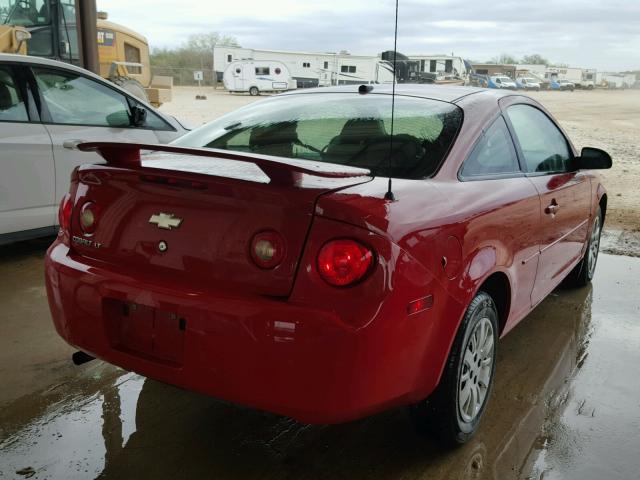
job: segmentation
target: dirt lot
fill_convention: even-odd
[[[570,136],[576,147],[590,146],[601,148],[610,153],[613,159],[613,169],[602,172],[609,192],[608,217],[607,221],[610,227],[625,229],[640,232],[640,90],[612,91],[597,90],[593,91],[558,92],[536,92],[529,94],[546,106],[559,120]]]
[[[603,240],[603,250],[612,253],[640,256],[640,90],[615,91],[595,90],[590,91],[558,92],[554,91],[534,92],[529,94],[548,108],[561,123],[578,149],[587,146],[602,148],[613,156],[613,168],[603,173],[609,193],[609,198],[606,231]],[[187,121],[194,127],[235,109],[264,97],[230,94],[225,91],[208,88],[176,87],[173,102],[162,106],[162,110]],[[207,100],[195,100],[196,93],[206,93]]]

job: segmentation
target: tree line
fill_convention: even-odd
[[[153,48],[150,54],[151,65],[154,74],[173,76],[175,84],[193,84],[193,70],[203,70],[206,84],[214,84],[213,46],[240,46],[236,38],[215,32],[205,33],[192,34],[179,47],[169,48]]]
[[[500,55],[492,58],[486,63],[499,64],[517,64],[540,65],[555,67],[567,67],[567,64],[555,63],[550,62],[549,60],[538,54],[525,55],[521,58],[518,58],[509,54],[504,53]]]

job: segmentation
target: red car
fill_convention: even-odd
[[[60,235],[47,252],[46,275],[49,303],[57,331],[66,341],[89,355],[158,380],[309,423],[334,423],[357,419],[395,406],[411,405],[415,422],[451,443],[464,443],[475,432],[491,391],[498,342],[566,277],[581,286],[593,277],[608,198],[599,177],[588,170],[611,167],[611,157],[601,150],[584,148],[579,156],[563,131],[543,107],[530,98],[513,93],[461,87],[417,85],[397,87],[393,120],[391,87],[340,87],[301,91],[256,102],[189,133],[170,146],[97,143],[75,145],[79,150],[100,152],[107,164],[82,166],[73,173],[70,190],[60,205]]]

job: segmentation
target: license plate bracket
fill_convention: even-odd
[[[121,351],[152,360],[178,366],[182,364],[184,352],[184,337],[186,330],[186,319],[172,312],[160,310],[152,307],[113,299],[104,299],[104,305],[106,325],[112,347]]]

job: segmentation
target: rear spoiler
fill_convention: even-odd
[[[299,181],[301,174],[332,178],[346,178],[366,176],[370,176],[370,171],[366,169],[302,160],[281,159],[263,155],[245,154],[218,149],[211,149],[173,146],[168,145],[109,142],[85,142],[73,140],[63,142],[64,148],[86,152],[96,152],[106,160],[107,165],[117,167],[132,169],[143,169],[140,151],[166,152],[181,155],[197,156],[223,159],[255,164],[268,176],[271,184],[288,185],[295,185]]]

